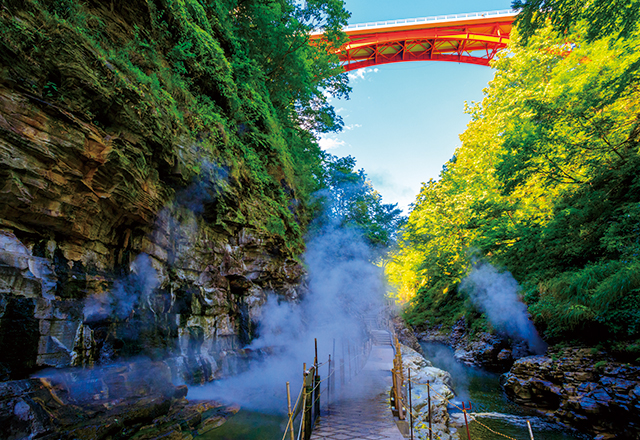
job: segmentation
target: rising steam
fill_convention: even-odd
[[[480,308],[487,316],[489,320],[497,329],[505,331],[509,336],[525,340],[528,344],[531,351],[540,355],[546,351],[547,345],[540,337],[529,316],[526,305],[522,302],[518,294],[519,286],[517,282],[509,272],[499,272],[492,266],[488,264],[482,264],[473,268],[461,284],[461,289],[467,292],[474,304]]]
[[[222,379],[204,387],[190,390],[189,398],[203,398],[235,402],[246,408],[266,412],[280,412],[286,410],[285,385],[289,381],[294,394],[302,383],[303,363],[310,367],[314,357],[314,338],[318,338],[318,349],[319,363],[327,362],[329,356],[340,358],[345,352],[358,350],[366,336],[365,319],[376,318],[382,309],[383,281],[381,270],[370,262],[370,250],[358,232],[351,229],[330,226],[309,241],[304,258],[307,267],[309,288],[299,303],[280,301],[277,295],[271,295],[262,310],[258,328],[259,337],[250,344],[250,349],[271,348],[271,354],[262,360],[253,362],[248,370],[234,377]],[[326,376],[328,370],[326,366],[320,369],[321,376]]]

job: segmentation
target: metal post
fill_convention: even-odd
[[[462,404],[463,408],[463,413],[465,421],[466,431],[467,429],[468,440],[472,440],[471,439],[468,422],[467,418],[467,414],[465,406],[465,405],[464,401]],[[471,409],[471,405],[469,403],[469,410]]]
[[[327,395],[328,393],[327,400],[327,409],[329,409],[329,406],[331,402],[332,382],[333,377],[332,374],[332,370],[331,355],[329,355],[328,364],[328,373],[327,377],[328,381],[327,386]]]
[[[291,430],[290,433],[291,440],[295,440],[294,433],[294,428],[293,424],[294,422],[292,418],[291,398],[290,391],[290,384],[288,381],[286,384],[287,393],[288,409],[289,425]]]
[[[411,371],[409,367],[408,372],[408,385],[409,389],[408,394],[409,402],[410,424],[410,436],[411,440],[413,440],[413,420],[412,403],[412,399],[411,392],[412,388],[411,381]]]
[[[335,363],[336,355],[336,341],[334,337],[333,340],[333,344],[332,357],[334,360]]]
[[[530,439],[533,440],[535,440],[534,437],[532,430],[531,424],[529,420],[527,420],[528,430],[530,435]]]
[[[428,403],[428,407],[429,427],[429,440],[433,440],[432,421],[431,405],[430,390],[430,382],[431,381],[427,380]]]
[[[349,375],[349,380],[351,380],[351,352],[350,341],[348,341],[347,348],[348,361]]]

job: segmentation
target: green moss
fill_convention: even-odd
[[[116,141],[108,160],[117,162],[126,173],[151,177],[154,172],[167,187],[167,194],[191,181],[202,172],[201,162],[214,163],[229,170],[229,182],[222,190],[234,203],[220,202],[216,221],[251,225],[267,236],[284,240],[284,247],[294,254],[302,250],[304,228],[310,217],[306,202],[310,193],[317,189],[321,166],[321,152],[312,136],[288,118],[295,112],[290,102],[273,102],[265,69],[257,55],[249,53],[247,41],[239,37],[238,22],[230,12],[238,6],[233,2],[201,2],[194,0],[133,0],[125,6],[113,9],[107,3],[72,0],[3,0],[0,12],[0,63],[5,84],[24,90],[42,100],[96,126],[106,136],[117,138],[124,131],[137,141]],[[132,183],[128,188],[134,196],[137,190]],[[180,169],[180,176],[172,174],[175,169]],[[311,76],[310,71],[297,73]]]

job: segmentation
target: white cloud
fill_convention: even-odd
[[[332,137],[328,137],[324,135],[322,135],[319,140],[319,146],[324,150],[330,150],[338,148],[344,145],[345,145],[345,141],[337,139],[338,138]]]
[[[346,125],[343,127],[345,131],[346,130],[351,130],[362,127],[362,125],[358,124],[349,124],[351,125]]]
[[[348,78],[353,81],[361,79],[365,79],[365,75],[374,72],[372,73],[377,73],[379,69],[377,68],[362,68],[348,73]]]

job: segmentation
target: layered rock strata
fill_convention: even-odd
[[[632,439],[640,438],[640,367],[617,362],[604,353],[582,348],[570,348],[566,349],[550,349],[548,355],[526,357],[516,361],[510,371],[501,378],[505,391],[515,402],[535,409],[561,423],[578,429],[596,434],[599,439],[609,438]]]
[[[282,245],[245,224],[218,219],[219,189],[226,177],[213,166],[205,181],[173,190],[167,183],[162,159],[137,157],[144,139],[123,129],[117,139],[53,106],[47,105],[0,85],[0,380],[21,379],[44,367],[90,366],[137,354],[170,361],[176,379],[189,382],[203,382],[234,371],[247,341],[256,333],[255,322],[269,291],[292,300],[298,297],[302,266],[282,252]],[[139,164],[152,159],[159,163]]]

